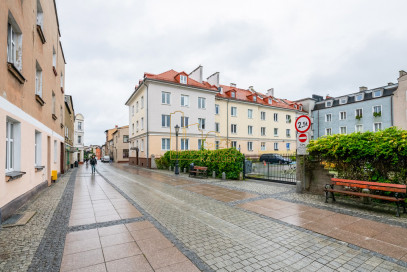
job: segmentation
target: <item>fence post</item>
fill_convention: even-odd
[[[269,170],[270,162],[267,162],[267,178],[270,179],[269,173],[270,171],[269,172],[270,168]]]
[[[243,157],[243,180],[245,180],[246,169],[244,168],[246,168],[245,157],[244,155]]]

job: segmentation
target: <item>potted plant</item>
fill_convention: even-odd
[[[374,117],[380,117],[381,115],[381,111],[379,112],[375,112],[373,113]]]
[[[356,119],[358,120],[362,119],[362,115],[356,115]]]

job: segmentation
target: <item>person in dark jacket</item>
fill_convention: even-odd
[[[93,156],[90,161],[92,172],[92,174],[95,173],[95,167],[97,163],[97,158],[96,160],[95,156]]]

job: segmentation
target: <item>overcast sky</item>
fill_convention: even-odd
[[[295,1],[246,1],[235,0],[231,1],[211,0],[202,1],[104,0],[57,0],[62,42],[66,59],[66,91],[73,96],[75,112],[85,115],[85,144],[103,144],[105,140],[104,130],[128,124],[128,109],[124,104],[145,72],[159,73],[172,69],[189,73],[199,65],[203,65],[205,78],[215,72],[220,72],[221,84],[235,83],[242,88],[254,85],[255,91],[264,92],[273,86],[276,97],[294,100],[309,97],[313,94],[337,96],[357,91],[360,86],[377,87],[385,85],[389,82],[397,82],[398,70],[407,70],[407,1],[402,0],[360,1],[301,0]]]

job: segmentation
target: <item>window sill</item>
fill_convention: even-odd
[[[14,171],[6,173],[6,182],[21,178],[25,173],[26,175],[26,172],[17,171]]]
[[[60,127],[63,128],[64,128],[64,126],[61,122],[60,124]]]
[[[36,101],[42,106],[44,106],[45,103],[41,96],[40,97],[37,93],[35,96],[36,97]]]
[[[46,40],[44,34],[42,30],[42,27],[39,25],[37,25],[37,31],[40,37],[42,44],[45,44],[46,42]]]
[[[56,69],[54,65],[52,68],[55,76],[57,76],[58,75]]]
[[[46,167],[44,166],[35,166],[35,172],[43,171],[42,170]]]
[[[24,84],[26,80],[25,79],[23,75],[20,72],[14,65],[13,63],[8,62],[7,64],[8,70],[19,82],[20,84]]]
[[[57,120],[57,116],[54,114],[52,114],[52,116],[53,120]]]

